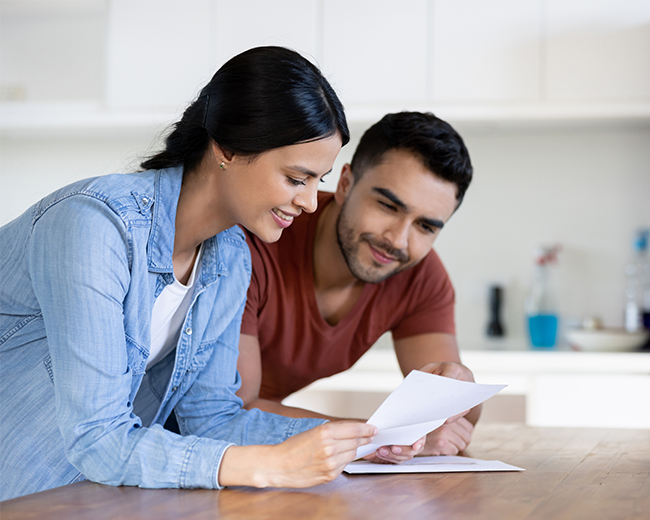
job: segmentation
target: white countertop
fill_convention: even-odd
[[[493,384],[501,383],[510,385],[505,393],[525,393],[525,378],[538,374],[630,374],[650,375],[650,352],[596,352],[501,350],[462,350],[461,355],[462,362],[471,369],[475,375],[477,382]],[[314,382],[309,388],[313,390],[338,391],[364,391],[391,392],[403,379],[393,349],[375,348],[367,353],[348,371]]]

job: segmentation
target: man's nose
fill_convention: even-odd
[[[408,244],[408,240],[409,224],[405,221],[401,220],[395,223],[389,229],[385,236],[390,242],[395,249],[402,250],[406,250]]]

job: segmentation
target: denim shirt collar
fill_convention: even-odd
[[[173,272],[172,257],[175,233],[175,221],[183,174],[183,168],[181,166],[155,171],[155,197],[153,207],[153,220],[147,248],[148,254],[148,265],[150,272],[165,273]]]
[[[174,243],[176,214],[183,176],[183,167],[179,166],[155,171],[155,197],[153,207],[153,217],[151,231],[147,247],[148,253],[148,271],[163,274],[173,274],[172,256]],[[213,282],[218,276],[227,274],[228,252],[225,246],[226,236],[231,234],[233,230],[227,230],[206,240],[204,244],[200,278],[200,285],[206,286]],[[235,226],[234,231],[243,237],[243,233]]]

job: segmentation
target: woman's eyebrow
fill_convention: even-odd
[[[298,172],[309,176],[315,178],[331,173],[332,169],[331,169],[323,174],[319,174],[305,167],[296,165],[297,166],[288,166],[289,169],[293,170]]]

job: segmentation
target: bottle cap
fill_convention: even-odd
[[[562,247],[558,244],[551,246],[540,246],[536,248],[534,255],[534,259],[536,264],[540,265],[544,265],[557,262],[557,256]]]
[[[647,251],[648,247],[648,241],[650,237],[650,229],[639,229],[636,234],[634,242],[634,250],[639,252],[643,252]]]

